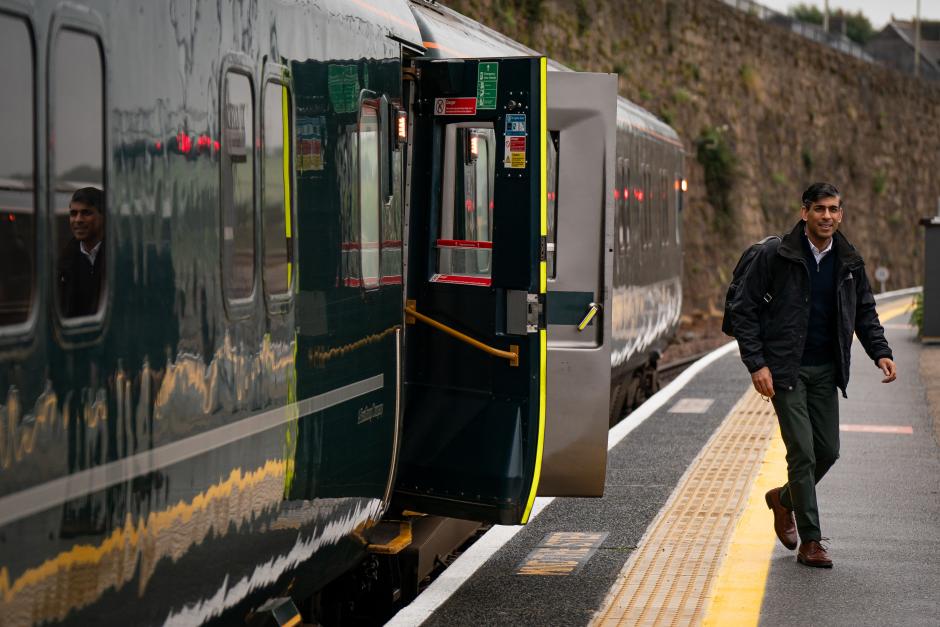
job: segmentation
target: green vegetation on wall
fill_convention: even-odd
[[[840,9],[830,12],[830,31],[834,30],[834,22],[845,22],[845,35],[850,39],[861,45],[865,45],[875,34],[872,24],[868,18],[860,11],[852,13]],[[790,8],[789,14],[800,21],[822,26],[824,22],[824,14],[817,6],[802,3]]]
[[[721,226],[726,221],[722,218],[730,217],[732,212],[731,197],[737,166],[737,159],[726,139],[724,129],[717,127],[705,127],[695,141],[697,161],[703,166],[707,196],[710,203],[716,210],[717,221]]]
[[[924,304],[923,293],[915,294],[914,301],[914,307],[911,313],[910,320],[910,324],[916,327],[918,337],[921,337],[923,332],[924,314]]]

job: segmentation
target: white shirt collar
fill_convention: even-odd
[[[101,246],[103,240],[97,243],[90,251],[85,248],[84,242],[79,241],[81,253],[89,259],[90,263],[94,266],[96,258]]]
[[[812,253],[818,266],[822,258],[832,250],[833,238],[830,239],[826,247],[822,250],[817,248],[809,237],[806,227],[804,225],[804,231]]]

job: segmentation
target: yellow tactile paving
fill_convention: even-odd
[[[689,625],[702,623],[717,573],[737,522],[748,501],[752,485],[778,427],[771,403],[762,400],[756,392],[749,390],[738,402],[689,469],[641,542],[638,549],[624,567],[600,611],[591,624],[601,627],[620,625]]]

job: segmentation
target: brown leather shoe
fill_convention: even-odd
[[[833,568],[833,563],[826,550],[818,541],[810,540],[801,544],[797,556],[798,562],[808,566],[820,568]]]
[[[778,538],[785,547],[790,550],[796,549],[798,541],[797,530],[794,517],[793,512],[782,505],[779,496],[781,488],[774,488],[765,493],[765,500],[769,509],[773,510],[774,518],[774,529]]]

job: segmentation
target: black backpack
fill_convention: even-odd
[[[726,293],[722,326],[722,332],[731,337],[735,337],[732,321],[731,313],[737,304],[736,300],[740,288],[753,261],[767,243],[774,241],[779,244],[781,238],[776,235],[771,235],[748,247],[741,256],[734,269],[731,282]],[[772,270],[773,277],[772,281],[776,284],[780,280],[786,280],[786,273]],[[774,296],[769,291],[764,296],[765,303],[770,303]],[[775,285],[773,293],[779,293],[781,285]]]

